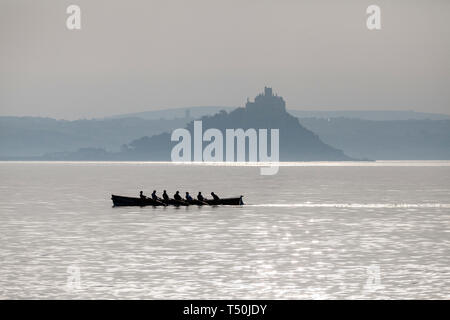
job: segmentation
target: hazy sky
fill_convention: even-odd
[[[253,98],[267,84],[285,98],[288,108],[311,110],[412,110],[430,112],[450,113],[450,0],[352,0],[314,0],[308,1],[292,0],[72,0],[0,0],[0,115],[23,115],[46,116],[70,119],[185,106],[217,105],[242,106],[247,97]],[[382,8],[382,31],[369,31],[366,27],[366,8],[372,3]],[[80,32],[66,29],[66,7],[71,4],[80,5],[82,12]]]

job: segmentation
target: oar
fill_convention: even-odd
[[[192,199],[191,201],[187,201],[191,204],[194,205],[194,204],[199,206],[202,205],[208,205],[208,203],[207,203],[204,201],[203,201],[196,199]]]
[[[190,203],[182,199],[180,200],[176,200],[179,202],[186,205],[190,205]]]
[[[209,200],[205,198],[202,199],[204,200],[198,200],[197,198],[197,202],[198,201],[204,205],[210,205],[207,201]]]
[[[174,201],[176,206],[184,205],[188,206],[189,204],[189,203],[183,200],[171,199],[170,200]]]
[[[164,206],[168,206],[168,204],[164,203],[161,199],[157,198],[159,199],[152,199],[153,201],[159,204]]]
[[[169,205],[173,205],[178,207],[179,205],[179,203],[177,202],[178,201],[172,198],[169,198],[168,203]]]

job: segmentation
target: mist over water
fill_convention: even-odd
[[[450,162],[416,162],[362,163],[311,163],[283,164],[276,176],[261,176],[257,166],[235,166],[133,163],[0,163],[0,298],[200,298],[266,298],[270,299],[333,298],[370,298],[449,299],[450,280]],[[153,188],[161,192],[164,188],[172,195],[175,191],[208,194],[212,191],[223,197],[244,195],[245,206],[227,207],[112,207],[111,194],[137,196],[140,189],[149,196]],[[70,266],[79,268],[81,289],[74,290],[67,286]],[[379,282],[372,284],[373,269],[378,272]]]

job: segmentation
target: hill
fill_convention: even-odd
[[[294,116],[300,118],[320,118],[324,119],[333,118],[341,118],[371,120],[380,121],[403,120],[450,120],[450,115],[446,114],[428,113],[412,111],[394,110],[364,110],[360,111],[354,110],[306,110],[295,108],[290,108],[287,111]],[[221,107],[217,106],[201,106],[199,107],[184,107],[160,110],[155,110],[142,112],[121,114],[105,118],[108,119],[131,118],[138,118],[150,120],[182,118],[186,118],[186,114],[189,114],[191,118],[196,119],[209,115],[213,115],[222,110],[229,112],[237,108],[226,106]]]
[[[74,152],[81,148],[102,148],[111,152],[119,152],[122,145],[143,135],[152,135],[184,126],[192,119],[148,120],[137,118],[107,119],[79,120],[71,121],[32,117],[0,117],[0,159],[23,159],[41,156],[46,153],[63,152]]]
[[[245,130],[250,128],[259,129],[279,129],[280,161],[305,161],[326,160],[330,161],[351,160],[343,152],[323,143],[317,135],[300,124],[298,119],[286,112],[284,99],[273,94],[271,88],[265,88],[265,93],[257,96],[254,102],[248,101],[245,108],[237,108],[229,113],[222,111],[212,116],[205,116],[201,118],[204,130],[211,128],[219,129],[225,137],[225,129],[241,128]],[[121,159],[170,161],[171,150],[177,142],[172,142],[169,132],[150,137],[143,137],[128,144],[125,150],[118,155]],[[186,128],[193,136],[193,121]]]
[[[335,118],[360,119],[365,120],[383,121],[402,120],[450,120],[450,115],[433,113],[427,113],[411,111],[391,110],[375,110],[353,111],[344,111],[346,110],[338,111],[304,110],[291,110],[288,111],[293,115],[299,118],[320,118],[324,119]]]
[[[217,106],[196,106],[194,107],[185,107],[165,109],[148,111],[115,115],[105,118],[106,119],[138,118],[142,119],[151,120],[167,119],[167,120],[179,118],[185,118],[198,119],[204,116],[208,115],[212,115],[224,110],[229,112],[235,109],[237,107]]]
[[[450,160],[450,120],[419,120],[397,121],[374,121],[357,119],[337,118],[326,119],[310,118],[305,118],[300,121],[305,127],[317,133],[323,141],[343,150],[349,155],[356,158],[365,157],[380,160]]]

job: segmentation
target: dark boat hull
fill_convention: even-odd
[[[114,206],[162,206],[167,205],[162,202],[158,201],[154,201],[153,199],[149,198],[144,199],[131,197],[126,197],[122,196],[112,195],[111,199],[112,199]]]
[[[169,206],[167,205],[176,206],[181,206],[198,205],[196,206],[209,205],[213,206],[216,205],[243,205],[242,197],[232,198],[226,198],[218,200],[206,200],[202,202],[197,200],[193,200],[189,202],[185,201],[186,200],[178,201],[172,198],[168,201],[156,201],[150,198],[143,199],[139,198],[112,195],[111,199],[112,199],[114,206]]]

